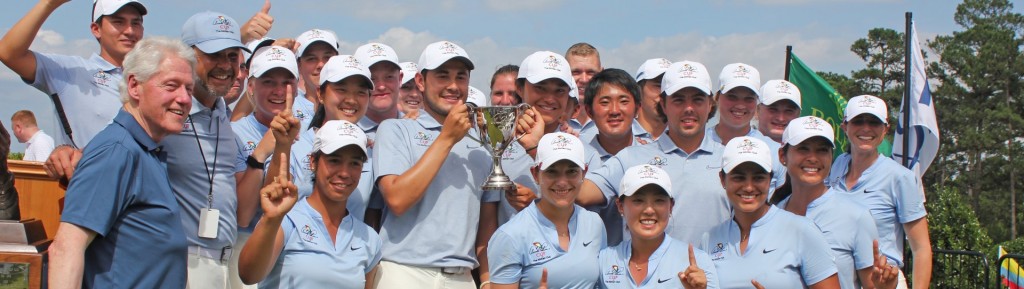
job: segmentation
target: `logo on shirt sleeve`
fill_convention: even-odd
[[[254,150],[257,145],[256,144],[254,141],[247,141],[243,148],[243,151],[250,151]]]
[[[533,242],[530,248],[530,259],[531,263],[536,263],[546,261],[553,258],[554,256],[548,252],[551,247],[545,243],[537,242]]]

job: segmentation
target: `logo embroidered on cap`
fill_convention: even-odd
[[[379,56],[384,57],[382,56],[387,56],[384,48],[377,44],[372,44],[370,49],[369,52],[371,53],[371,57],[375,57]]]
[[[662,58],[661,58],[658,63],[659,67],[663,69],[668,68],[671,64],[671,63],[668,59]]]
[[[558,135],[556,139],[551,142],[552,147],[553,145],[553,150],[570,150],[569,145],[571,144],[571,140],[561,135]]]
[[[441,48],[443,54],[457,54],[456,49],[457,51],[457,46],[456,46],[452,43],[445,41],[445,43],[444,41],[440,47],[440,50]]]
[[[749,72],[750,74],[750,70],[746,68],[746,67],[742,65],[738,65],[736,69],[733,72],[733,77],[738,78],[750,79]]]
[[[553,55],[549,55],[546,59],[541,62],[545,63],[548,66],[544,68],[548,69],[553,70],[561,72],[562,71],[560,68],[561,63],[559,59],[558,59]]]
[[[792,88],[789,83],[785,82],[778,82],[776,86],[777,92],[780,93],[787,94],[791,94],[791,88]]]
[[[666,166],[667,164],[667,159],[665,159],[659,156],[655,156],[655,157],[651,159],[648,163],[650,165],[656,166],[660,168]]]
[[[656,173],[653,167],[649,165],[644,165],[638,172],[638,177],[642,179],[657,179]]]
[[[347,68],[359,68],[360,66],[360,62],[353,56],[350,55],[344,59],[343,62]]]
[[[211,25],[216,25],[218,29],[217,32],[222,32],[233,33],[231,29],[233,25],[228,19],[223,16],[218,16]]]
[[[321,39],[325,38],[324,34],[321,30],[317,29],[313,29],[310,31],[309,38],[312,40],[317,39]]]
[[[267,53],[267,60],[270,61],[286,61],[284,54],[284,52],[279,48],[275,46],[270,48],[272,49]]]
[[[688,63],[682,65],[678,71],[680,76],[680,78],[697,78],[697,69],[693,66]]]
[[[750,140],[751,139],[744,139],[742,144],[739,146],[740,150],[739,154],[740,153],[756,153],[754,150],[758,148],[758,145]]]
[[[810,117],[805,119],[803,124],[804,124],[805,129],[815,130],[818,131],[822,131],[823,122],[820,119],[816,118],[810,118]]]
[[[406,62],[403,68],[401,69],[406,70],[414,71],[418,70],[418,66],[416,63],[412,62]]]
[[[874,99],[870,97],[862,97],[859,103],[857,104],[861,107],[871,107],[871,108],[875,107],[875,99]]]

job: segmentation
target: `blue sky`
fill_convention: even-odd
[[[876,26],[903,31],[904,12],[913,12],[919,34],[926,39],[960,30],[952,19],[958,1],[840,0],[776,0],[642,1],[526,0],[352,1],[304,0],[273,2],[270,14],[276,18],[269,36],[277,38],[294,37],[311,27],[336,31],[342,43],[342,54],[351,54],[358,45],[373,41],[392,45],[403,61],[416,61],[425,44],[448,39],[463,46],[477,65],[470,83],[485,92],[493,69],[508,63],[518,64],[533,51],[548,50],[560,53],[576,42],[588,42],[599,48],[604,66],[621,68],[633,73],[646,58],[664,57],[674,61],[691,60],[704,63],[714,76],[726,63],[743,62],[759,68],[763,80],[782,78],[786,45],[793,45],[795,53],[816,70],[847,73],[864,65],[849,49],[850,44]],[[44,25],[32,46],[32,50],[87,56],[99,50],[88,29],[92,0],[73,0],[60,7]],[[183,22],[194,13],[209,10],[226,13],[242,23],[258,11],[264,1],[142,0],[150,12],[145,18],[146,35],[179,36]],[[26,85],[8,68],[0,66],[0,91],[6,91],[0,110],[0,120],[9,127],[10,115],[21,109],[33,109],[39,119],[41,127],[52,135],[56,130],[52,106],[45,95]],[[0,33],[4,33],[37,2],[29,0],[9,1],[0,14]],[[12,151],[24,151],[24,144],[12,143]],[[1019,0],[1014,3],[1018,12],[1024,6]]]

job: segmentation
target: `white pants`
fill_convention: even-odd
[[[228,286],[229,289],[257,289],[257,284],[249,285],[245,285],[240,279],[238,269],[239,256],[244,245],[251,235],[249,232],[238,232],[236,239],[236,243],[233,245],[234,251],[229,261]]]
[[[196,252],[189,252],[187,263],[187,273],[188,273],[186,289],[203,289],[210,288],[223,289],[227,287],[228,268],[227,263],[217,259],[213,259],[196,254]]]
[[[897,289],[908,289],[907,282],[907,281],[903,272],[902,269],[899,272],[897,284]]]
[[[413,288],[436,289],[475,289],[476,285],[471,275],[471,270],[467,269],[460,273],[456,274],[443,273],[442,268],[416,267],[385,261],[381,261],[377,269],[378,270],[374,279],[375,288],[380,289],[398,289]]]

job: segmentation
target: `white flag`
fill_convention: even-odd
[[[910,107],[911,117],[909,123],[909,130],[903,128],[904,116],[904,109],[908,109],[905,100],[901,108],[896,133],[894,139],[892,157],[897,161],[902,162],[904,156],[908,156],[909,162],[908,168],[916,173],[919,178],[926,172],[938,153],[939,141],[939,131],[934,106],[934,101],[929,88],[925,65],[915,27],[912,22],[910,42],[911,62],[907,69],[910,73]],[[903,152],[903,144],[905,140],[909,143],[909,152]]]

